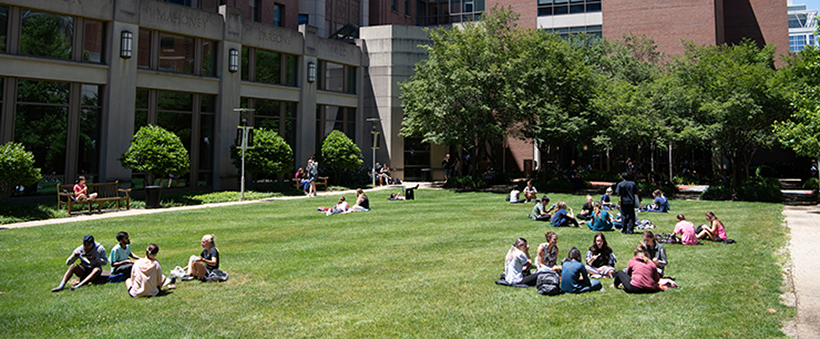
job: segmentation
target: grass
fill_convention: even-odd
[[[584,252],[592,243],[593,232],[583,229],[555,228],[525,218],[532,204],[505,204],[503,194],[419,190],[414,201],[388,202],[388,190],[371,193],[371,211],[327,217],[315,211],[318,205],[333,205],[338,196],[247,204],[0,231],[0,328],[5,337],[280,337],[501,337],[522,336],[627,338],[632,337],[724,337],[757,338],[782,337],[780,323],[793,317],[796,311],[779,303],[783,256],[779,251],[787,240],[779,204],[703,201],[672,201],[673,213],[684,213],[697,223],[704,223],[703,213],[711,209],[723,220],[735,245],[668,246],[667,275],[675,277],[681,288],[650,295],[631,295],[608,288],[613,280],[604,278],[605,291],[579,295],[541,296],[534,290],[497,286],[493,282],[503,270],[502,260],[516,236],[529,239],[532,254],[547,230],[558,231],[561,257],[574,245]],[[131,299],[122,284],[109,284],[51,294],[65,269],[64,260],[86,234],[92,234],[109,250],[118,231],[129,231],[137,255],[152,241],[160,245],[159,259],[166,274],[176,265],[184,266],[188,256],[200,253],[199,238],[213,232],[222,257],[221,267],[232,275],[225,283],[180,282],[177,289],[163,296],[147,299]],[[618,267],[623,269],[640,237],[608,233],[608,240],[619,260]],[[639,213],[666,232],[673,230],[674,214]],[[552,194],[552,201],[564,200],[576,207],[583,203],[583,196]]]

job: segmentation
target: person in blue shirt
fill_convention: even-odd
[[[552,226],[555,227],[567,226],[576,227],[580,227],[575,217],[571,208],[567,212],[567,204],[562,201],[557,204],[558,209],[555,213],[552,218]]]
[[[662,191],[656,189],[653,193],[654,198],[653,202],[646,211],[649,212],[653,212],[664,213],[668,212],[669,208],[669,204],[667,199],[664,195]]]
[[[581,293],[600,290],[602,287],[600,281],[594,279],[590,279],[586,270],[585,266],[582,261],[580,251],[574,246],[569,252],[567,258],[562,265],[561,276],[561,291],[569,293]]]

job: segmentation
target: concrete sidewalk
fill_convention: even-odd
[[[791,281],[794,291],[794,300],[797,310],[797,315],[792,323],[786,325],[784,332],[797,338],[820,338],[820,296],[818,292],[820,285],[820,271],[816,263],[816,258],[820,257],[820,207],[814,206],[785,206],[784,213],[787,225],[790,229],[790,239],[788,247],[790,255],[791,266],[787,272],[791,277]]]

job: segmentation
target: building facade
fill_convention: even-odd
[[[789,47],[791,52],[798,52],[808,46],[817,46],[816,36],[815,31],[817,27],[817,23],[816,18],[818,11],[817,9],[807,9],[806,5],[794,5],[789,0],[788,13]]]

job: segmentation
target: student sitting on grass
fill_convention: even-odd
[[[581,261],[581,256],[580,252],[576,247],[572,247],[568,254],[568,256],[562,264],[561,281],[561,291],[569,293],[581,293],[600,290],[602,287],[600,281],[594,279],[590,279],[584,265]]]
[[[613,231],[613,222],[611,214],[607,211],[603,210],[600,202],[593,202],[593,211],[591,215],[591,219],[586,222],[587,226],[594,231]]]
[[[581,211],[582,212],[575,217],[579,220],[590,220],[593,209],[592,195],[588,195],[585,197],[586,201],[582,207]]]
[[[712,211],[707,211],[706,216],[707,220],[710,222],[710,226],[706,227],[700,226],[697,232],[697,239],[708,239],[714,241],[725,241],[727,237],[726,235],[725,228],[723,224],[716,216]]]
[[[159,262],[157,261],[156,256],[159,252],[159,248],[157,244],[153,243],[147,247],[145,257],[136,261],[134,264],[130,278],[126,280],[126,285],[129,295],[135,298],[156,296],[162,287],[166,287],[171,290],[177,287],[173,285],[175,278],[168,279],[162,274],[162,270]]]
[[[131,271],[134,261],[140,259],[140,257],[136,256],[131,252],[130,245],[130,238],[127,232],[118,232],[116,237],[118,244],[112,247],[109,257],[109,261],[112,267],[111,276],[113,277],[119,274],[123,275],[115,281],[120,281],[128,279],[131,275]]]
[[[83,244],[75,249],[72,254],[66,261],[66,265],[70,265],[60,283],[56,288],[52,289],[52,292],[57,292],[63,290],[67,282],[71,279],[72,275],[76,275],[81,281],[69,289],[74,290],[87,284],[101,275],[102,271],[102,267],[107,264],[106,252],[103,246],[95,241],[93,235],[88,235],[83,238]],[[81,264],[73,264],[78,259],[80,259]]]
[[[550,199],[546,196],[542,196],[541,200],[537,200],[536,204],[533,208],[530,215],[528,215],[532,220],[539,221],[545,221],[549,222],[552,216],[551,216],[550,212],[553,212],[556,206],[557,205],[553,205],[548,209],[545,208],[549,203]]]
[[[647,207],[646,212],[652,212],[665,213],[669,211],[669,206],[668,199],[664,196],[663,192],[659,190],[655,190],[653,193],[654,199],[652,204]]]
[[[524,271],[529,272],[532,266],[532,262],[528,253],[529,247],[525,238],[518,238],[508,252],[505,258],[505,275],[504,280],[510,285],[519,285],[517,284],[532,286],[536,286],[538,274],[531,274],[524,277]]]
[[[181,278],[184,281],[196,279],[204,280],[213,271],[219,268],[220,261],[219,258],[219,252],[215,245],[213,235],[209,234],[202,237],[201,242],[201,246],[204,248],[199,257],[191,256],[191,257],[187,266],[183,268],[188,273]]]
[[[607,210],[614,209],[618,209],[617,205],[611,202],[611,196],[613,193],[613,189],[609,186],[606,190],[604,195],[602,196],[600,201],[602,205],[602,208]]]
[[[678,222],[675,227],[673,234],[681,234],[681,243],[685,245],[698,245],[698,240],[695,231],[694,224],[686,220],[684,214],[678,214],[677,217]]]
[[[536,273],[548,271],[560,271],[561,267],[556,265],[557,257],[559,250],[557,244],[558,235],[554,232],[550,231],[545,233],[546,242],[539,245],[537,249],[537,257],[536,259],[537,269]]]
[[[564,202],[559,202],[557,205],[558,210],[556,211],[551,220],[553,228],[554,227],[568,226],[575,227],[580,227],[578,223],[575,219],[575,217],[571,208],[570,208],[568,213],[567,211],[567,204]]]
[[[511,203],[523,203],[526,201],[524,200],[519,198],[520,192],[520,188],[518,185],[514,185],[510,193],[508,200]]]
[[[663,276],[663,272],[667,263],[667,257],[664,246],[656,239],[655,234],[651,231],[648,230],[643,233],[643,243],[647,250],[648,256],[653,262],[656,266],[658,272],[661,277]]]
[[[532,180],[528,180],[527,182],[527,186],[523,189],[523,193],[526,201],[527,202],[537,201],[537,190],[532,184]]]
[[[611,278],[615,271],[614,265],[617,261],[615,256],[612,250],[609,246],[603,233],[599,232],[595,234],[593,245],[589,247],[588,251],[586,254],[586,265],[587,272],[597,277],[602,277]]]
[[[657,271],[657,267],[648,256],[647,249],[643,243],[639,243],[634,251],[634,257],[629,260],[626,271],[621,270],[616,273],[612,287],[617,288],[623,284],[624,291],[628,293],[653,293],[661,290],[659,284],[660,277]]]
[[[361,188],[359,188],[356,193],[357,199],[356,203],[349,209],[342,213],[348,213],[362,211],[370,211],[369,204],[369,199]]]

